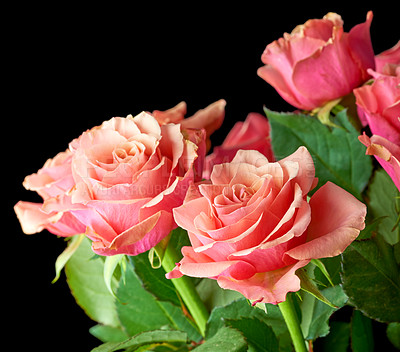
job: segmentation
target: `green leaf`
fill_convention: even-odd
[[[307,274],[305,270],[301,269],[299,269],[296,273],[296,274],[299,278],[301,282],[301,289],[305,291],[332,308],[338,308],[325,297],[318,288],[312,281]]]
[[[342,274],[343,288],[345,292],[349,297],[349,302],[366,315],[371,318],[381,322],[395,322],[400,321],[400,279],[398,267],[393,252],[393,247],[387,244],[379,235],[371,239],[358,242],[353,242],[342,255]]]
[[[71,237],[66,248],[57,258],[55,263],[55,267],[56,275],[52,282],[53,283],[55,283],[59,278],[62,270],[68,261],[75,252],[79,247],[82,241],[85,236],[84,234],[80,234],[82,235],[78,235]]]
[[[333,285],[333,286],[341,284],[340,272],[341,270],[341,260],[339,255],[334,257],[324,258],[317,260],[322,263],[330,278],[328,281],[326,274],[322,272],[320,266],[319,268],[318,264],[314,271],[314,278],[318,285],[324,288],[328,287]]]
[[[130,258],[134,263],[134,269],[136,274],[140,279],[143,283],[144,287],[158,299],[162,301],[168,301],[179,307],[181,306],[181,302],[177,294],[174,286],[170,280],[166,279],[165,274],[165,270],[162,268],[152,268],[151,264],[149,261],[147,252]]]
[[[275,335],[278,339],[279,343],[279,351],[284,352],[288,351],[292,352],[292,343],[290,335],[285,321],[283,317],[280,309],[277,305],[269,304],[265,304],[265,312],[264,316],[263,321],[270,326],[273,330]]]
[[[271,140],[274,153],[278,160],[290,155],[301,146],[306,146],[314,160],[316,175],[319,179],[317,187],[314,191],[327,182],[330,181],[340,186],[359,198],[367,184],[372,172],[372,159],[365,156],[365,148],[358,140],[359,133],[348,120],[346,110],[340,111],[333,122],[341,127],[337,128],[328,127],[313,117],[307,115],[292,113],[278,113],[266,109],[265,111],[271,126]]]
[[[221,307],[217,307],[211,312],[210,317],[207,324],[206,333],[206,338],[209,338],[216,334],[219,329],[224,325],[224,321],[230,319],[238,319],[246,317],[250,318],[254,317],[263,320],[266,315],[262,310],[252,307],[246,299],[240,299],[226,306]]]
[[[332,314],[340,308],[344,306],[348,299],[348,298],[344,293],[342,288],[338,285],[337,286],[329,287],[320,291],[321,293],[338,308],[333,308],[308,293],[302,295],[303,299],[300,304],[300,308],[302,313],[302,317],[301,326],[306,340],[315,340],[316,338],[325,336],[330,332],[329,319]]]
[[[225,321],[230,320],[249,318],[253,318],[259,320],[272,328],[274,333],[279,341],[279,351],[291,351],[291,339],[285,322],[278,306],[270,304],[265,304],[267,314],[264,310],[254,307],[252,307],[246,299],[242,298],[229,304],[228,305],[214,308],[210,315],[207,325],[206,334],[206,338],[208,339],[215,335],[220,328],[225,325]]]
[[[328,352],[347,352],[349,344],[350,336],[350,323],[337,321],[333,321],[331,324],[331,332],[324,338],[320,342],[322,346],[321,351]]]
[[[372,321],[368,318],[363,315],[360,311],[354,310],[351,323],[351,346],[353,352],[374,352],[374,343],[372,327]]]
[[[260,352],[278,352],[279,348],[278,341],[271,327],[270,327],[260,320],[254,317],[252,318],[244,318],[237,320],[226,320],[226,325],[236,329],[242,332],[248,344],[253,347],[255,351]]]
[[[390,341],[396,348],[400,350],[400,322],[396,322],[388,324],[387,331],[387,336]]]
[[[158,285],[161,291],[165,289],[164,282],[170,283],[165,277],[165,273],[162,269],[152,269],[147,258],[146,253],[145,254],[130,258],[135,262],[135,272],[130,264],[128,265],[124,275],[121,279],[117,294],[118,301],[116,303],[119,318],[127,334],[131,336],[143,331],[157,329],[166,326],[181,331],[185,331],[190,339],[194,341],[201,341],[201,336],[197,330],[193,322],[188,319],[182,310],[182,305],[176,306],[169,301],[160,301],[157,296],[152,293],[148,292],[137,274],[140,272],[149,281],[154,280],[152,288],[156,290]],[[153,276],[154,272],[162,272],[162,277]]]
[[[359,236],[357,238],[358,241],[362,240],[369,239],[375,236],[378,232],[379,225],[384,218],[387,218],[385,217],[378,217],[380,218],[375,218],[371,221],[366,220],[369,222],[365,227],[362,231],[361,229]],[[370,217],[371,213],[368,213],[367,217]]]
[[[142,346],[148,345],[168,343],[173,344],[177,343],[179,344],[186,343],[187,337],[184,332],[177,331],[159,330],[149,331],[143,332],[132,337],[122,342],[108,342],[93,349],[91,352],[109,352],[118,351],[124,349],[127,351],[133,351]]]
[[[180,252],[181,248],[184,246],[190,246],[191,244],[188,236],[187,231],[179,227],[178,227],[171,232],[168,245],[171,246],[171,245]]]
[[[225,289],[221,289],[216,280],[205,278],[200,281],[196,288],[202,300],[205,304],[208,310],[212,311],[213,307],[224,306],[238,299],[243,298],[243,295],[236,291]]]
[[[120,342],[125,340],[130,337],[119,327],[113,327],[100,324],[90,327],[89,331],[90,333],[101,341],[104,342]]]
[[[331,286],[334,286],[334,284],[328,271],[326,267],[322,261],[323,260],[317,259],[312,259],[311,262],[313,264],[317,267],[319,268],[319,269]]]
[[[382,217],[382,218],[378,226],[379,232],[389,244],[395,244],[399,242],[400,238],[400,226],[396,223],[399,215],[399,211],[398,207],[400,194],[397,188],[385,170],[381,169],[376,171],[368,190],[369,202],[369,208],[373,216],[376,218]]]
[[[135,273],[130,265],[128,265],[126,270],[125,277],[121,278],[117,293],[116,308],[117,306],[118,317],[126,333],[130,336],[132,336],[144,331],[159,329],[163,326],[168,326],[170,322],[164,314],[162,309],[157,302],[154,296],[144,289],[140,280]]]
[[[68,284],[77,303],[93,321],[106,325],[116,327],[120,325],[118,319],[116,309],[114,303],[114,298],[110,293],[105,284],[103,275],[104,269],[104,265],[103,260],[99,259],[91,260],[94,254],[91,248],[91,241],[85,237],[79,247],[71,257],[65,267],[65,271]]]
[[[246,341],[241,332],[235,329],[228,327],[221,327],[211,338],[206,340],[203,344],[193,349],[193,351],[200,352],[214,352],[218,351],[231,352],[246,352],[248,347]]]
[[[202,338],[202,337],[197,328],[194,322],[193,322],[186,317],[181,308],[176,306],[169,302],[157,302],[170,322],[171,327],[175,328],[176,330],[183,331],[187,333],[188,337],[191,341],[199,342]]]

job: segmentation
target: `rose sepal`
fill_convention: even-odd
[[[339,307],[335,305],[331,302],[323,295],[314,282],[309,276],[306,269],[302,268],[301,268],[296,271],[296,275],[299,277],[300,281],[301,290],[305,291],[313,296],[317,299],[331,307],[331,308],[338,309]]]

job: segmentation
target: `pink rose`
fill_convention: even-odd
[[[398,69],[399,71],[400,63],[400,42],[399,40],[395,46],[379,54],[375,58],[376,72],[387,75],[395,76]]]
[[[366,22],[355,26],[347,33],[343,31],[343,22],[340,16],[334,13],[329,13],[322,19],[315,19],[307,21],[304,25],[297,26],[290,34],[285,33],[283,38],[273,42],[267,46],[261,58],[265,66],[258,69],[258,75],[274,87],[281,96],[290,104],[300,109],[309,110],[319,107],[332,100],[345,96],[368,79],[367,69],[375,66],[374,55],[369,30],[373,15],[372,12],[368,12]]]
[[[206,160],[203,173],[203,178],[209,179],[213,166],[217,164],[229,162],[233,159],[236,153],[239,149],[250,150],[256,150],[266,156],[269,161],[274,161],[274,158],[269,136],[270,128],[268,120],[262,115],[258,113],[249,113],[244,122],[240,121],[236,123],[226,137],[221,146],[214,147],[212,154],[206,156]]]
[[[187,118],[183,118],[185,117],[187,110],[186,102],[182,102],[170,109],[165,111],[154,110],[152,114],[160,124],[160,125],[168,123],[180,123],[183,130],[184,129],[195,129],[204,128],[206,132],[206,136],[207,150],[209,150],[211,146],[210,135],[222,126],[225,114],[226,100],[221,99],[198,111],[193,115]]]
[[[256,151],[239,150],[232,162],[213,166],[210,183],[198,185],[198,192],[193,191],[183,205],[173,210],[175,220],[179,226],[187,230],[192,246],[182,248],[183,259],[166,277],[175,278],[185,275],[196,277],[207,277],[217,280],[220,287],[238,291],[251,300],[268,303],[278,303],[284,301],[287,293],[300,290],[300,280],[295,274],[296,270],[306,265],[311,259],[334,256],[343,252],[365,226],[366,206],[350,194],[334,184],[328,182],[315,193],[308,204],[307,195],[318,182],[314,175],[314,164],[311,156],[305,147],[301,147],[294,153],[281,161],[270,163],[265,156]]]
[[[366,155],[374,155],[380,164],[389,175],[400,192],[400,146],[395,144],[380,136],[374,135],[370,138],[364,133],[359,139],[367,148]]]
[[[189,184],[201,178],[202,166],[199,162],[204,160],[205,149],[204,140],[205,134],[203,130],[185,130],[182,134],[179,124],[159,125],[154,117],[146,113],[142,113],[134,117],[130,116],[126,118],[116,117],[83,133],[80,137],[71,142],[68,151],[47,162],[39,172],[26,178],[25,185],[28,189],[37,190],[44,200],[43,204],[20,202],[14,207],[25,233],[33,233],[46,229],[58,235],[70,236],[84,232],[93,242],[92,247],[95,252],[101,255],[112,255],[121,253],[135,255],[151,248],[167,235],[176,226],[172,214],[172,209],[182,204]]]
[[[400,113],[400,73],[396,76],[391,76],[379,74],[369,71],[374,75],[375,79],[371,85],[365,85],[354,90],[359,115],[364,125],[368,124],[371,130],[372,134],[381,136],[399,146],[400,144],[400,123],[399,119]]]

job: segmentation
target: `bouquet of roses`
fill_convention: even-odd
[[[69,240],[56,262],[56,281],[64,268],[70,289],[77,303],[91,319],[97,322],[89,331],[103,343],[92,351],[312,351],[317,344],[333,352],[351,345],[353,351],[373,351],[373,321],[387,324],[387,336],[392,345],[400,349],[400,192],[400,42],[382,53],[374,53],[369,35],[373,15],[369,12],[364,22],[345,33],[341,17],[334,13],[308,21],[267,46],[261,58],[265,65],[259,68],[258,75],[275,89],[284,100],[297,109],[293,112],[281,113],[265,109],[265,116],[250,112],[244,122],[237,122],[220,146],[211,146],[210,135],[222,126],[225,115],[225,100],[219,100],[187,118],[185,102],[165,111],[142,112],[135,116],[114,117],[83,133],[35,173],[25,177],[25,189],[36,191],[43,199],[42,203],[18,202],[14,208],[26,235],[45,230]],[[345,322],[332,321],[331,314],[345,307],[352,310],[351,318]]]

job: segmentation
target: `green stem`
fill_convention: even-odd
[[[206,325],[209,315],[208,311],[200,297],[191,278],[184,275],[183,277],[171,280],[188,309],[199,329],[199,330],[203,337],[205,336]],[[173,246],[168,245],[165,251],[162,261],[162,265],[164,269],[167,273],[174,269],[175,263],[179,262],[180,258],[177,252]]]
[[[307,352],[307,348],[305,342],[300,325],[291,297],[288,293],[286,301],[279,303],[278,305],[283,316],[288,329],[296,352]]]

